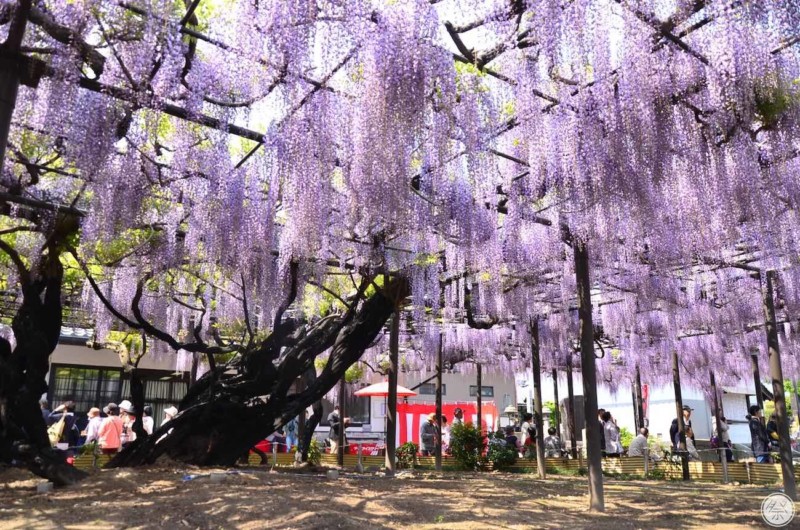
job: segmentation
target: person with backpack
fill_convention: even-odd
[[[74,413],[75,405],[73,401],[67,401],[55,409],[48,415],[48,423],[50,426],[48,433],[51,437],[51,444],[66,443],[68,447],[67,450],[70,456],[74,456],[74,450],[78,445],[80,438],[80,430],[76,424],[76,418]]]

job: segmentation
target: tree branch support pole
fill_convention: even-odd
[[[482,424],[482,365],[479,363],[477,363],[477,369],[476,382],[477,386],[476,399],[477,423],[477,427],[480,432],[483,433]]]
[[[687,455],[686,428],[683,417],[683,408],[680,381],[679,363],[677,351],[673,349],[672,355],[673,386],[674,386],[676,410],[678,425],[679,443],[678,448],[681,454],[682,472],[682,477],[684,481],[690,480],[690,476]],[[674,441],[671,442],[674,446]]]
[[[534,420],[536,428],[536,442],[537,470],[540,479],[546,478],[543,426],[541,384],[541,364],[539,342],[539,333],[538,318],[534,317],[530,321],[530,327],[532,354],[532,362],[534,393]]]
[[[388,378],[388,393],[386,407],[386,441],[385,461],[386,475],[391,476],[395,473],[396,454],[397,412],[398,358],[399,360],[399,336],[400,312],[397,308],[392,317],[390,328],[390,334]]]
[[[778,430],[782,473],[783,477],[784,493],[794,501],[797,501],[797,492],[792,459],[792,454],[789,435],[789,423],[787,418],[782,369],[773,294],[773,282],[775,275],[775,271],[768,271],[764,274],[763,295],[763,305],[766,327],[770,374],[774,399],[775,412]]]
[[[554,396],[554,405],[555,409],[552,413],[552,415],[554,426],[555,427],[557,436],[561,437],[561,420],[558,387],[558,373],[556,368],[553,368],[551,376],[553,380]]]
[[[634,382],[634,410],[636,418],[636,426],[638,430],[647,426],[645,424],[644,412],[642,388],[640,370],[640,369],[637,363]],[[636,436],[638,433],[634,433]]]
[[[764,409],[762,386],[759,364],[758,363],[758,350],[751,352],[751,356],[755,393],[758,407],[762,410]]]
[[[728,474],[727,467],[727,449],[723,442],[723,432],[721,428],[721,422],[722,412],[720,406],[720,401],[714,372],[709,370],[710,388],[713,394],[714,399],[713,400],[714,412],[716,419],[716,423],[717,427],[716,434],[718,440],[719,450],[718,454],[723,468],[723,477],[727,478]]]
[[[582,375],[584,396],[584,415],[586,419],[587,447],[587,458],[589,482],[590,510],[604,512],[604,497],[600,435],[600,423],[594,420],[597,416],[597,386],[594,347],[594,332],[592,318],[591,285],[589,266],[589,256],[586,244],[575,240],[573,245],[578,305],[581,360]]]
[[[344,467],[345,443],[345,424],[344,420],[346,416],[345,405],[345,391],[346,383],[344,373],[342,376],[340,383],[338,397],[338,402],[340,413],[338,439],[337,462],[338,467]]]
[[[436,471],[442,471],[442,383],[443,361],[443,333],[439,333],[439,343],[437,351],[436,368],[435,396],[437,429],[435,451],[435,467]]]
[[[567,406],[569,418],[568,417],[570,432],[570,451],[572,459],[577,459],[577,440],[576,431],[577,424],[575,414],[575,401],[572,370],[572,359],[570,354],[567,360],[566,374],[568,397]]]

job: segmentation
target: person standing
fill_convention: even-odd
[[[286,424],[283,429],[285,437],[286,448],[286,452],[291,452],[291,448],[297,445],[298,441],[297,437],[298,423],[297,417],[293,417]]]
[[[609,411],[605,411],[602,416],[603,424],[603,429],[606,451],[606,456],[613,457],[619,457],[622,452],[622,447],[620,441],[620,429],[617,423],[616,419],[614,419]]]
[[[433,456],[435,453],[436,440],[437,436],[436,415],[435,413],[430,413],[427,418],[427,421],[422,424],[420,430],[420,445],[422,456]]]
[[[119,451],[121,447],[121,437],[124,426],[124,422],[119,416],[119,408],[117,404],[113,403],[109,403],[102,411],[108,415],[102,422],[99,431],[99,446],[104,454],[113,454]]]
[[[606,410],[602,408],[598,408],[598,420],[600,428],[600,434],[601,454],[606,454],[606,443],[604,427],[603,415],[605,414]]]
[[[533,414],[525,412],[522,417],[522,423],[520,427],[522,439],[523,439],[523,450],[528,453],[529,456],[533,454],[536,442],[536,430],[532,423]]]
[[[340,412],[338,404],[328,416],[327,420],[330,426],[328,439],[331,449],[331,454],[334,454],[338,453],[338,442],[339,428],[341,423],[340,420]]]
[[[761,409],[756,405],[752,405],[749,409],[749,415],[747,416],[751,437],[751,448],[757,463],[769,463],[770,459],[769,450],[770,452],[770,438],[762,419],[763,415]]]
[[[729,462],[733,462],[734,461],[732,449],[732,444],[730,438],[729,430],[729,426],[725,417],[721,416],[718,421],[718,430],[721,434],[721,438],[720,443],[725,449],[726,460]]]
[[[178,410],[175,406],[171,406],[164,409],[164,418],[162,421],[161,426],[163,426],[170,421],[178,414]]]
[[[523,446],[515,434],[514,427],[510,425],[505,428],[505,440],[508,447],[515,448],[518,454],[525,451]]]
[[[64,418],[64,426],[58,441],[62,443],[66,443],[68,447],[67,452],[72,455],[80,440],[80,431],[76,425],[76,418],[74,414],[75,404],[71,401],[67,401],[49,413],[47,424],[52,425]]]
[[[121,438],[121,447],[124,448],[129,444],[136,440],[136,434],[133,429],[133,426],[136,419],[136,412],[133,407],[132,403],[128,400],[123,400],[119,405],[120,417],[123,423],[123,428]]]
[[[459,407],[457,407],[454,411],[454,417],[452,422],[452,426],[458,425],[463,423],[463,410]]]
[[[548,430],[548,436],[544,439],[545,457],[550,458],[560,458],[562,455],[562,446],[561,441],[557,434],[555,427],[550,427]]]
[[[680,447],[680,431],[677,417],[672,422],[670,429],[670,436],[673,448],[676,452]],[[688,433],[690,428],[692,427],[691,416],[693,409],[687,405],[684,405],[682,409],[684,428],[684,432]],[[691,441],[695,441],[694,436]]]
[[[152,408],[149,404],[143,407],[142,425],[145,431],[148,435],[152,434],[154,427],[154,420],[152,416]]]
[[[99,439],[99,430],[103,420],[100,415],[100,408],[92,407],[87,414],[88,420],[88,424],[82,434],[85,438],[84,444],[96,443]]]
[[[39,403],[43,419],[44,419],[46,425],[49,425],[49,417],[51,412],[49,409],[48,401],[45,399],[41,399]]]
[[[686,432],[686,439],[687,451],[689,455],[689,460],[700,460],[700,456],[695,446],[694,441],[693,431],[690,426]]]
[[[444,454],[449,450],[450,440],[451,427],[448,423],[448,418],[443,415],[441,420],[442,426],[442,454]]]

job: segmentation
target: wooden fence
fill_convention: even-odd
[[[776,484],[782,481],[780,464],[760,464],[752,462],[735,462],[726,464],[728,481],[749,484]],[[603,471],[609,474],[645,478],[644,459],[639,456],[603,460]],[[723,483],[724,479],[722,463],[716,462],[703,462],[693,461],[688,463],[691,480]],[[676,480],[681,480],[683,475],[680,461],[661,461],[647,466],[650,478],[662,478]],[[546,459],[546,467],[550,473],[576,473],[586,468],[585,460],[559,459]],[[74,466],[85,470],[102,467],[111,459],[106,455],[97,455],[85,454],[75,458]],[[267,454],[267,466],[292,466],[294,462],[294,455],[285,453]],[[535,460],[520,458],[509,470],[513,472],[536,473],[537,469]],[[384,464],[384,456],[362,456],[361,461],[364,468],[381,469]],[[416,468],[427,469],[435,469],[435,457],[417,457]],[[325,466],[336,467],[336,455],[322,454],[321,464]],[[344,464],[346,468],[355,468],[359,460],[358,455],[345,455]],[[458,467],[451,457],[443,457],[443,469],[452,471]],[[250,454],[249,465],[260,465],[261,459],[257,454]]]

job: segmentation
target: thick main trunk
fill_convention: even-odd
[[[0,347],[0,405],[0,457],[4,462],[21,461],[34,473],[59,485],[73,484],[87,475],[67,464],[64,453],[51,448],[44,419],[39,406],[39,398],[47,392],[46,375],[49,369],[49,357],[58,343],[62,320],[61,309],[61,285],[63,271],[57,255],[44,256],[37,272],[37,277],[23,286],[23,301],[12,322],[12,327],[17,343],[13,353],[5,340]]]
[[[332,317],[284,338],[288,345],[274,370],[251,370],[252,376],[219,377],[212,380],[201,378],[196,385],[204,385],[202,392],[188,391],[193,399],[181,402],[181,411],[170,423],[158,429],[142,443],[121,452],[109,463],[110,467],[133,466],[151,463],[164,453],[179,461],[200,465],[234,465],[237,459],[251,447],[323,397],[343,377],[346,370],[360,358],[364,351],[374,340],[394,310],[394,301],[408,289],[404,280],[394,280],[387,288],[392,294],[376,293],[364,302],[357,312],[341,317]],[[301,390],[290,393],[292,383],[313,368],[314,358],[331,348],[328,361],[322,371]],[[282,344],[272,344],[269,351],[282,351]],[[313,433],[313,425],[307,425],[306,439]]]

